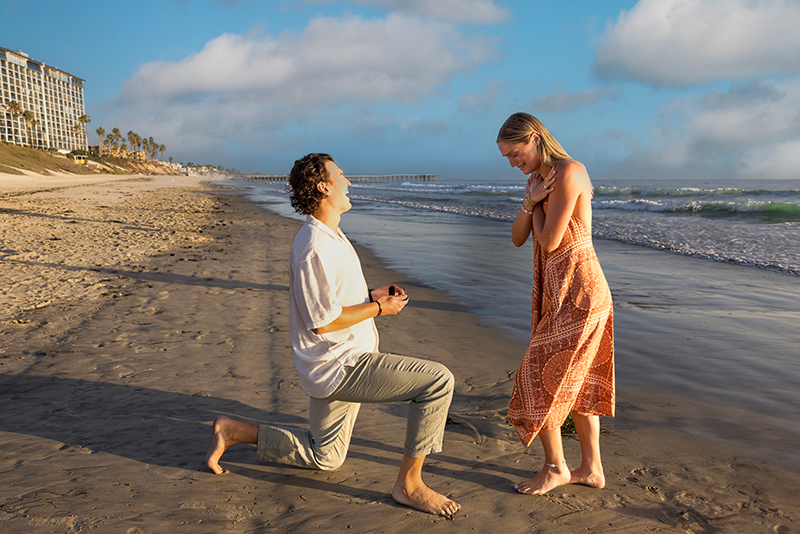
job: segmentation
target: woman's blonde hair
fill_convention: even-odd
[[[541,140],[538,146],[538,154],[542,163],[551,166],[555,166],[566,161],[575,161],[566,152],[560,144],[540,121],[528,113],[519,112],[512,115],[505,121],[498,134],[496,142],[527,143],[534,132],[538,133]]]

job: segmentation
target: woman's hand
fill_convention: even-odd
[[[538,172],[534,173],[529,177],[526,189],[526,200],[534,205],[545,199],[553,190],[553,186],[556,176],[556,169],[554,166],[546,177],[542,177]]]

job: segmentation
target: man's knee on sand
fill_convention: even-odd
[[[454,389],[455,381],[454,375],[452,373],[446,366],[437,362],[430,362],[430,364],[434,364],[438,369],[437,376],[433,384],[434,390],[446,395],[451,395]]]
[[[337,451],[323,455],[316,455],[316,469],[323,471],[333,471],[339,468],[345,462],[347,451],[342,454]]]
[[[455,380],[453,373],[446,367],[444,365],[445,374],[444,378],[446,382],[446,388],[450,391],[454,390]]]

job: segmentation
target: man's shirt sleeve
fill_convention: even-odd
[[[308,330],[319,328],[328,325],[338,318],[342,312],[342,306],[337,302],[335,285],[336,273],[322,261],[319,255],[313,254],[295,267],[294,285],[291,289],[294,293],[295,302]]]

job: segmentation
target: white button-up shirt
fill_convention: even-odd
[[[356,251],[341,230],[335,232],[309,214],[293,242],[290,260],[290,328],[295,364],[302,389],[312,397],[325,398],[337,388],[345,376],[344,366],[353,365],[360,355],[378,351],[378,333],[372,318],[345,329],[323,334],[316,334],[312,330],[328,325],[338,318],[344,307],[363,304],[369,301],[368,289]]]

